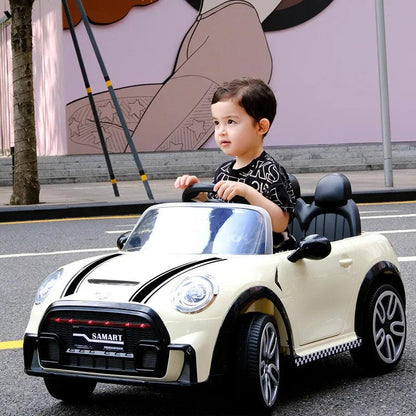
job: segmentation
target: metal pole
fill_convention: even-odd
[[[388,85],[387,64],[385,30],[384,7],[384,0],[375,0],[376,14],[377,37],[378,57],[379,82],[381,110],[382,134],[383,140],[384,162],[384,167],[385,187],[393,187],[392,154],[390,120],[389,99]]]
[[[112,167],[105,140],[101,126],[92,92],[89,82],[82,56],[78,41],[75,32],[71,15],[70,14],[67,2],[67,0],[62,0],[63,7],[68,24],[71,35],[78,60],[83,78],[86,90],[88,96],[94,119],[103,151],[108,170],[109,171],[110,181],[113,187],[113,190],[116,197],[120,196],[118,189],[117,183]]]
[[[108,74],[103,60],[93,34],[84,8],[81,0],[76,0],[76,2],[91,43],[108,89],[119,118],[122,125],[125,136],[130,148],[142,181],[149,199],[154,200],[146,175],[137,153],[126,122],[117,98],[113,88],[112,83]]]

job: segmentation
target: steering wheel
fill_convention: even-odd
[[[210,192],[217,193],[213,189],[215,184],[211,183],[199,183],[199,182],[190,186],[183,191],[182,198],[182,202],[190,202],[201,192]],[[238,195],[228,202],[240,203],[245,204],[249,204],[249,202],[244,198]],[[221,199],[208,199],[207,202],[215,202],[219,203],[226,202]]]
[[[214,184],[212,183],[202,183],[198,182],[190,186],[183,191],[182,196],[182,202],[190,202],[201,192],[213,192]],[[218,202],[218,200],[211,200],[209,201],[214,201]]]

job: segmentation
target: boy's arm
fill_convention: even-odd
[[[214,190],[221,199],[228,201],[238,195],[245,198],[249,203],[251,205],[259,206],[265,209],[270,215],[272,223],[272,228],[274,232],[281,232],[285,231],[288,225],[290,217],[289,213],[285,212],[275,203],[264,196],[254,188],[244,183],[232,181],[221,181],[214,185]]]

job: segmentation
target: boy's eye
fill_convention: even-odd
[[[228,124],[233,124],[236,122],[234,120],[230,119],[228,120]]]

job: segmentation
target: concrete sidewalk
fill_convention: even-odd
[[[120,196],[115,198],[113,187],[109,182],[61,184],[49,184],[41,185],[40,199],[42,203],[35,205],[9,206],[12,187],[8,186],[0,187],[0,222],[65,218],[72,217],[139,214],[150,205],[155,203],[181,201],[181,191],[175,189],[173,185],[174,179],[165,179],[161,180],[148,180],[154,199],[150,201],[142,181],[130,181],[118,182],[117,185]],[[384,186],[384,171],[380,170],[366,171],[352,171],[343,173],[351,180],[354,201],[358,203],[373,202],[385,202],[411,200],[416,200],[416,169],[398,169],[393,172],[394,188],[389,188]],[[310,202],[317,183],[326,173],[300,173],[295,175],[299,180],[303,198]],[[200,178],[201,181],[210,182],[212,178]]]

